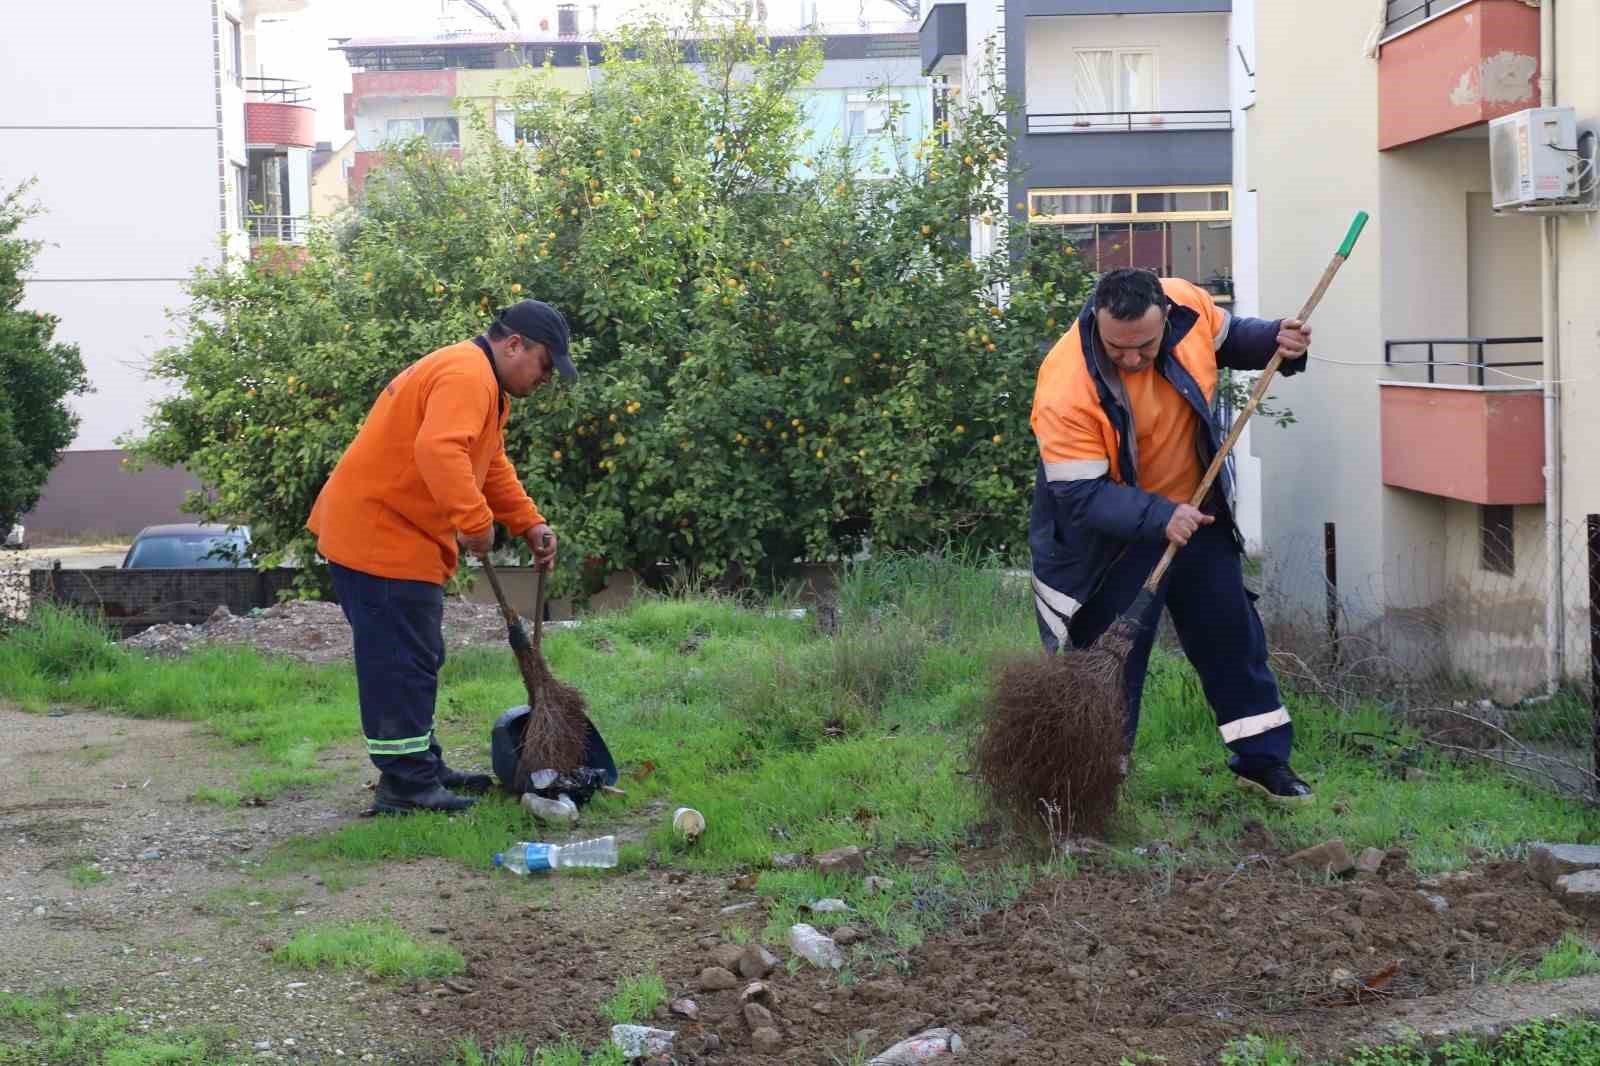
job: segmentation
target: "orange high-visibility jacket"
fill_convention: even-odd
[[[458,565],[457,531],[470,535],[483,532],[497,519],[515,536],[544,520],[520,482],[504,451],[504,428],[509,417],[508,406],[489,359],[487,342],[481,337],[436,350],[405,369],[384,389],[317,499],[306,526],[318,537],[318,551],[332,563],[380,577],[444,584]]]

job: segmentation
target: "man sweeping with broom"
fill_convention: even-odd
[[[438,673],[444,662],[443,587],[458,566],[460,548],[484,556],[492,549],[495,520],[528,543],[541,570],[554,566],[558,540],[522,486],[504,451],[504,430],[509,416],[507,396],[528,397],[558,371],[568,380],[578,376],[569,354],[568,324],[557,310],[539,301],[524,300],[502,311],[484,335],[436,350],[405,369],[383,391],[320,494],[307,523],[330,566],[338,600],[352,628],[361,713],[369,755],[380,772],[373,812],[462,811],[475,802],[451,790],[484,791],[492,784],[489,776],[465,774],[446,767],[433,728]]]
[[[1090,646],[1131,607],[1169,543],[1180,547],[1142,618],[1125,663],[1124,747],[1131,754],[1137,728],[1143,683],[1161,609],[1169,609],[1183,649],[1200,677],[1239,784],[1284,805],[1310,802],[1313,792],[1289,767],[1293,730],[1270,667],[1264,630],[1242,576],[1243,541],[1232,515],[1230,482],[1224,470],[1199,508],[1189,504],[1222,443],[1224,430],[1212,416],[1220,368],[1262,371],[1281,349],[1284,375],[1303,371],[1311,330],[1297,319],[1267,320],[1230,315],[1196,285],[1135,268],[1106,273],[1072,328],[1049,353],[1039,370],[1031,421],[1041,451],[1030,522],[1034,601],[1040,634],[1048,652]]]

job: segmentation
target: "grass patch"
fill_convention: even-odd
[[[63,991],[44,996],[22,996],[0,993],[0,1066],[79,1066],[102,1063],[113,1066],[218,1066],[235,1061],[225,1050],[228,1033],[212,1029],[185,1029],[162,1033],[135,1032],[133,1017],[121,1015],[76,1014],[77,1000],[72,993]]]
[[[87,889],[107,880],[107,875],[99,868],[86,862],[82,862],[75,865],[69,869],[67,876],[69,882],[78,889]]]
[[[894,555],[849,568],[837,589],[837,631],[715,597],[647,599],[549,636],[544,647],[554,673],[583,691],[622,768],[627,798],[605,797],[584,810],[585,834],[614,832],[654,804],[694,806],[708,817],[709,831],[692,847],[677,839],[663,817],[649,827],[644,845],[624,848],[622,870],[656,860],[709,873],[766,866],[777,853],[814,853],[849,843],[880,849],[909,846],[945,854],[970,842],[986,817],[963,754],[995,654],[1038,645],[1028,587],[992,561]],[[1393,734],[1397,724],[1379,707],[1345,711],[1289,693],[1296,733],[1295,766],[1319,792],[1315,807],[1281,812],[1235,791],[1211,712],[1187,662],[1158,651],[1148,680],[1133,776],[1111,841],[1135,865],[1134,846],[1164,840],[1186,861],[1229,862],[1246,820],[1262,820],[1287,849],[1339,835],[1353,848],[1405,846],[1420,873],[1465,866],[1473,849],[1494,853],[1531,839],[1600,840],[1597,816],[1486,767],[1428,760],[1426,780],[1406,782],[1361,749],[1357,733]],[[358,751],[360,729],[352,669],[343,665],[316,667],[222,648],[171,661],[126,654],[81,617],[45,607],[0,646],[0,695],[35,709],[68,702],[138,717],[171,717],[205,722],[224,740],[250,749],[254,767],[235,787],[197,791],[196,801],[230,806],[320,785],[317,754],[334,745]],[[372,862],[439,856],[487,871],[493,853],[535,832],[518,806],[493,795],[462,816],[364,820],[289,844],[269,855],[266,872],[313,867],[342,877]],[[512,658],[502,647],[455,653],[442,671],[437,720],[453,764],[485,765],[490,725],[503,709],[526,700]],[[966,886],[925,885],[961,900]],[[608,877],[608,872],[562,871],[561,877]],[[898,942],[914,935],[904,926],[885,932]]]
[[[1552,950],[1546,953],[1536,966],[1529,968],[1513,968],[1495,976],[1502,984],[1527,981],[1551,981],[1600,973],[1600,955],[1589,940],[1569,931]]]
[[[658,974],[650,973],[619,978],[615,992],[600,1005],[600,1014],[614,1024],[632,1024],[646,1022],[667,998],[667,991],[664,981]]]
[[[274,961],[298,969],[356,970],[375,977],[403,980],[452,976],[464,972],[465,962],[460,952],[446,944],[426,944],[415,941],[401,926],[389,921],[317,924],[302,930],[273,954]]]
[[[444,1066],[625,1066],[627,1061],[616,1047],[607,1045],[587,1055],[578,1044],[569,1037],[554,1047],[540,1047],[530,1052],[525,1042],[518,1040],[504,1040],[486,1052],[473,1040],[462,1040],[456,1044]]]

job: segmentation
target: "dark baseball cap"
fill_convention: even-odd
[[[495,320],[503,327],[530,340],[544,343],[550,351],[555,366],[565,380],[575,380],[579,375],[569,353],[570,334],[567,322],[560,312],[550,305],[538,300],[526,299],[501,310]]]

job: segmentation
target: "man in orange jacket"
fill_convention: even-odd
[[[352,628],[361,713],[369,756],[380,771],[374,812],[461,811],[475,802],[451,790],[484,791],[492,783],[487,775],[461,773],[445,766],[433,727],[438,674],[444,662],[443,587],[457,568],[461,548],[481,556],[492,549],[496,519],[527,542],[539,567],[549,571],[556,558],[557,538],[522,486],[504,450],[504,430],[509,416],[507,396],[528,397],[557,371],[568,380],[578,375],[570,357],[568,324],[558,311],[541,301],[524,300],[500,312],[486,334],[432,352],[404,369],[384,390],[319,495],[307,523],[331,569],[335,593]]]

